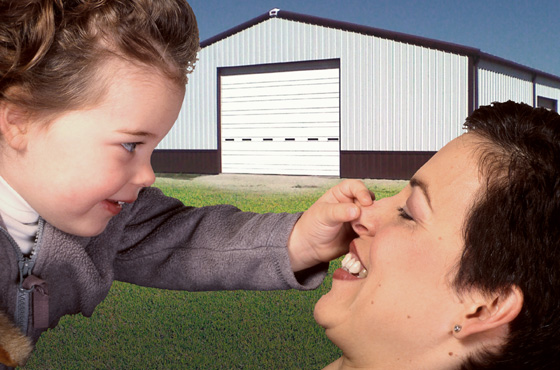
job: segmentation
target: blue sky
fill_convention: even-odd
[[[434,0],[430,1],[396,0],[207,0],[187,0],[197,15],[201,39],[204,40],[265,13],[274,8],[336,20],[343,21],[455,43],[480,49],[484,52],[498,56],[560,77],[560,0],[472,0],[454,1]]]

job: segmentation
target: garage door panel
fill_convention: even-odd
[[[293,141],[301,141],[308,142],[317,141],[338,140],[338,134],[337,129],[325,130],[319,135],[315,132],[307,132],[311,130],[303,129],[292,130],[291,136],[285,135],[286,134],[283,129],[279,130],[270,130],[259,132],[247,132],[247,130],[237,130],[235,137],[230,136],[223,138],[222,145],[226,144],[232,141],[239,142],[244,146],[246,141],[259,142],[267,142],[272,141],[276,142]]]
[[[334,122],[338,125],[339,117],[338,113],[333,112],[331,113],[318,112],[314,114],[300,115],[286,114],[248,115],[235,115],[221,116],[222,132],[224,132],[224,128],[229,129],[228,125],[235,123],[254,123],[256,128],[259,125],[265,125],[274,123],[299,124],[313,123]]]
[[[274,97],[283,98],[283,99],[301,96],[318,94],[320,96],[332,97],[333,95],[338,94],[338,87],[331,82],[313,85],[301,84],[294,84],[278,86],[250,86],[246,85],[242,87],[230,88],[223,88],[221,94],[222,94],[223,102],[236,101],[241,101],[251,99],[259,100]],[[290,87],[292,91],[288,90]]]
[[[289,164],[297,166],[304,165],[314,166],[321,165],[332,165],[336,164],[338,160],[338,156],[334,153],[330,156],[326,155],[319,157],[308,152],[298,153],[293,153],[290,155],[283,155],[280,157],[272,153],[268,156],[263,156],[258,152],[248,153],[245,152],[241,155],[235,155],[228,159],[228,163],[232,164],[245,164],[250,161],[251,166],[246,166],[250,168],[261,165],[272,165],[285,166]],[[305,156],[305,163],[300,159]]]
[[[250,139],[255,140],[259,140],[263,138],[302,138],[305,140],[320,137],[339,137],[339,131],[337,126],[334,126],[330,123],[318,123],[310,127],[293,126],[289,127],[280,127],[269,125],[255,129],[250,128],[243,124],[233,125],[228,132],[223,134],[222,141],[225,139],[232,140]]]
[[[322,133],[326,129],[332,129],[338,132],[338,122],[334,121],[330,122],[326,121],[320,121],[318,122],[291,122],[265,123],[256,122],[257,126],[251,122],[230,123],[230,127],[228,129],[228,133],[234,133],[234,130],[240,129],[253,130],[255,133],[260,131],[269,132],[266,130],[284,129],[285,134],[287,129],[291,133],[296,129],[312,130],[313,133]]]
[[[226,104],[242,102],[276,101],[281,100],[293,100],[300,99],[303,97],[313,99],[338,99],[339,91],[330,85],[328,86],[320,87],[316,87],[311,91],[305,91],[310,89],[310,87],[303,86],[299,88],[297,92],[290,94],[285,92],[285,90],[280,90],[266,94],[257,94],[254,92],[250,91],[251,95],[245,95],[249,92],[242,91],[238,91],[239,94],[235,96],[225,96],[222,90],[222,104]]]
[[[314,155],[322,155],[330,151],[338,154],[338,141],[332,141],[324,140],[322,141],[270,141],[255,141],[247,142],[243,141],[231,142],[227,141],[223,142],[223,150],[225,150],[231,154],[238,154],[243,152],[252,153],[260,152],[260,155],[264,156],[268,156],[272,153],[283,153],[287,156],[293,155],[294,152],[305,152],[314,153]],[[316,152],[321,152],[320,154]]]
[[[310,113],[316,113],[312,110],[328,108],[332,109],[333,105],[336,107],[340,98],[308,98],[299,96],[298,98],[290,99],[261,100],[237,102],[223,102],[221,107],[222,111],[228,112],[224,116],[237,114],[254,111],[286,109],[293,110],[310,110]]]
[[[332,68],[330,69],[300,70],[288,71],[270,72],[264,73],[229,75],[228,79],[235,85],[262,83],[267,83],[280,84],[284,82],[289,81],[302,84],[308,81],[317,80],[338,79],[339,73],[338,68]]]
[[[226,145],[225,148],[228,149],[227,145],[231,142],[239,143],[239,145],[247,145],[247,142],[271,142],[278,143],[288,150],[287,143],[293,141],[309,143],[319,141],[321,142],[326,141],[338,141],[338,135],[333,129],[330,136],[328,131],[320,135],[308,135],[285,137],[284,134],[284,130],[276,132],[267,132],[259,137],[244,135],[244,132],[240,132],[237,138],[226,137],[222,141],[222,146]],[[293,133],[297,135],[297,132]]]
[[[222,173],[248,173],[339,176],[340,149],[339,138],[339,73],[338,68],[324,70],[289,71],[281,72],[221,76],[221,127]]]
[[[281,174],[306,175],[314,174],[314,175],[337,176],[340,174],[334,169],[338,162],[338,155],[331,158],[326,158],[320,161],[303,161],[296,156],[292,157],[288,157],[280,161],[276,161],[272,157],[267,161],[263,161],[261,155],[256,155],[252,157],[240,157],[232,158],[227,166],[232,169],[232,173],[268,174],[280,174],[277,172],[281,171]],[[247,166],[248,161],[251,165]]]
[[[322,167],[310,166],[306,167],[302,166],[298,167],[288,167],[281,169],[281,173],[279,173],[277,167],[272,167],[267,165],[260,168],[255,168],[249,169],[241,165],[239,168],[232,168],[230,173],[241,174],[255,174],[276,175],[280,174],[285,175],[296,175],[307,176],[311,175],[320,176],[332,176],[336,177],[339,176],[338,171],[333,171],[329,166]]]
[[[340,176],[337,172],[332,170],[332,168],[328,166],[309,166],[302,165],[298,166],[294,166],[282,168],[282,175],[300,175],[309,176],[310,174],[318,176]],[[239,166],[239,168],[233,168],[231,173],[242,174],[259,174],[278,175],[277,171],[274,169],[278,167],[266,165],[260,166],[262,167],[247,168],[244,166]]]

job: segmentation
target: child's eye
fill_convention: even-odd
[[[123,143],[121,144],[127,151],[131,153],[134,152],[138,144],[138,143],[133,142],[131,143]]]
[[[398,208],[399,216],[405,220],[414,221],[413,217],[407,213],[404,209],[405,208],[400,207]]]

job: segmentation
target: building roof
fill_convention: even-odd
[[[428,38],[361,25],[353,23],[334,20],[277,9],[273,9],[268,12],[203,41],[199,45],[204,48],[235,34],[267,20],[271,18],[278,18],[352,32],[388,39],[414,45],[420,46],[466,56],[471,57],[476,61],[482,59],[519,70],[531,74],[534,80],[537,76],[560,82],[560,77],[496,56],[483,52],[479,49],[471,47]]]

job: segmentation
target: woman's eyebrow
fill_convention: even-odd
[[[418,179],[413,177],[410,181],[410,185],[412,188],[416,187],[420,189],[423,192],[426,199],[429,207],[432,212],[433,212],[433,210],[431,204],[431,199],[428,190],[428,185],[424,182]]]

